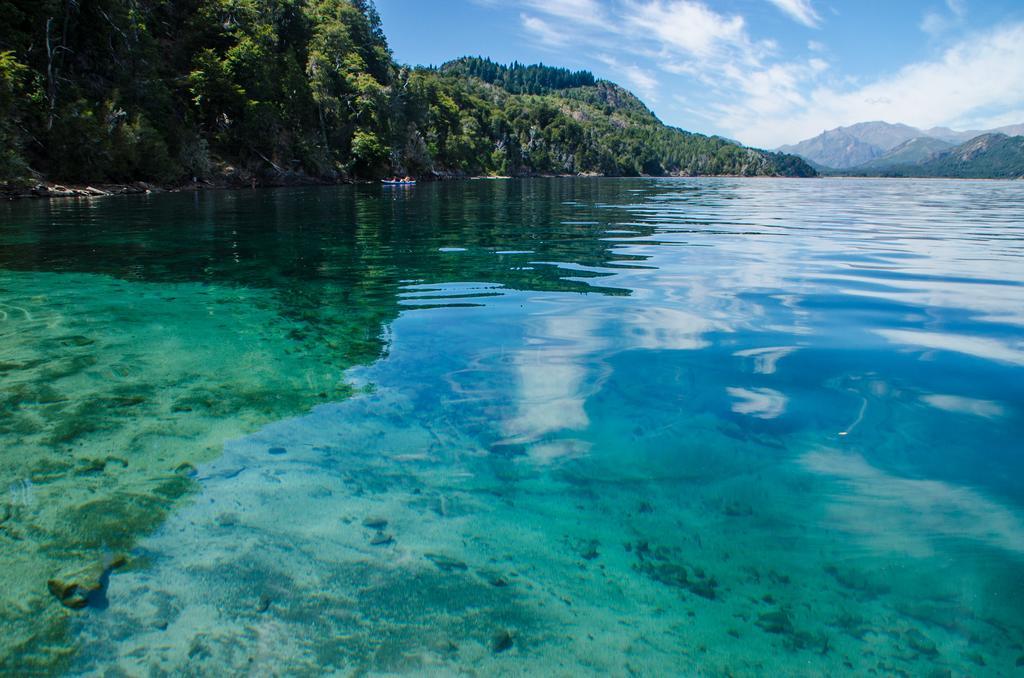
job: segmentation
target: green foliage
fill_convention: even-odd
[[[212,49],[204,49],[196,55],[188,80],[195,119],[216,138],[225,141],[221,136],[230,128],[231,121],[240,115],[244,107],[246,93],[240,86],[234,83],[223,62]]]
[[[60,117],[47,135],[48,161],[46,167],[49,173],[61,180],[85,182],[107,177],[111,156],[111,138],[108,134],[106,116],[101,107],[94,107],[86,100],[81,99],[61,106]]]
[[[444,64],[439,71],[445,75],[479,78],[487,83],[496,85],[513,94],[540,94],[572,88],[594,86],[596,81],[592,73],[585,71],[571,71],[565,68],[549,67],[542,64],[526,65],[514,62],[509,66],[500,65],[488,59],[477,57],[466,57]]]
[[[22,155],[22,143],[21,136],[15,122],[19,116],[17,101],[21,85],[27,73],[27,68],[16,60],[12,51],[0,52],[0,183],[19,182],[25,175],[27,167]]]
[[[172,159],[164,138],[143,114],[138,114],[133,120],[121,122],[111,134],[111,163],[107,175],[118,181],[130,181],[138,179],[149,180],[161,182],[170,181],[180,175],[181,168]]]
[[[666,128],[642,103],[626,91],[587,72],[515,63],[507,67],[482,58],[465,58],[436,69],[406,69],[394,63],[372,0],[94,0],[42,0],[31,4],[0,1],[0,105],[0,181],[24,174],[29,166],[55,179],[76,181],[178,180],[215,175],[218,163],[231,163],[274,179],[297,172],[330,179],[378,177],[388,173],[517,174],[590,172],[613,175],[656,174],[813,174],[799,159],[745,149],[727,141]]]
[[[879,168],[856,168],[843,172],[832,173],[854,176],[916,177],[1024,179],[1024,136],[1009,136],[997,133],[987,133],[974,138],[960,145],[941,152],[918,163],[908,163]]]
[[[385,165],[389,159],[389,153],[387,148],[377,135],[372,132],[360,130],[355,133],[352,143],[352,151],[353,161],[358,174],[365,176],[379,175],[386,170]]]

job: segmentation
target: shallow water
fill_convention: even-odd
[[[958,181],[654,179],[469,182],[400,188],[323,188],[18,204],[0,207],[0,466],[10,490],[0,514],[1,666],[83,674],[363,673],[605,675],[740,674],[1008,675],[1024,662],[1024,184]],[[92,588],[77,611],[61,605],[46,585],[52,579]]]

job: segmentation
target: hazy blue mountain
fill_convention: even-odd
[[[793,145],[779,147],[780,152],[797,155],[814,164],[828,168],[845,169],[857,166],[870,161],[882,154],[884,150],[860,140],[842,128],[824,132],[818,136]]]
[[[923,131],[923,135],[944,141],[953,145],[963,143],[984,133],[982,130],[975,130],[959,131],[951,129],[947,127],[934,127]]]
[[[913,164],[922,162],[936,152],[944,150],[939,144],[955,145],[962,144],[985,134],[1004,134],[1011,137],[1024,134],[1024,124],[1010,125],[992,130],[977,130],[959,131],[943,127],[939,127],[923,130],[903,124],[894,124],[881,121],[872,121],[829,130],[817,136],[797,143],[780,147],[780,151],[797,155],[817,166],[841,170],[860,169],[872,169],[904,163]],[[886,155],[895,152],[897,157],[885,159]],[[899,147],[910,142],[915,142],[906,148]],[[928,138],[932,141],[916,141]]]
[[[820,165],[838,169],[846,169],[858,166],[873,160],[898,145],[917,137],[926,136],[921,130],[905,125],[876,121],[857,124],[826,131],[815,137],[794,144],[780,147],[780,151],[795,154]]]
[[[1004,134],[1008,136],[1017,136],[1024,135],[1024,123],[1020,124],[1009,125],[989,130],[974,130],[958,131],[945,127],[935,127],[924,131],[924,135],[946,141],[953,144],[958,144],[963,143],[982,135],[992,133],[997,133]]]
[[[995,133],[1004,134],[1010,137],[1019,136],[1024,136],[1024,123],[1016,124],[1001,127],[988,131],[991,133]]]
[[[909,140],[923,135],[921,131],[916,128],[902,124],[892,124],[880,121],[860,123],[843,128],[850,135],[862,142],[886,151],[891,149]]]
[[[923,163],[935,157],[956,145],[940,138],[928,137],[916,137],[900,144],[883,154],[864,164],[858,166],[857,169],[880,169],[894,166]]]

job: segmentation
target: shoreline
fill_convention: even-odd
[[[0,185],[0,201],[64,198],[92,198],[128,195],[138,195],[193,192],[211,190],[247,190],[312,186],[379,185],[379,180],[341,179],[334,180],[313,178],[306,175],[291,175],[277,180],[247,181],[228,175],[217,179],[183,183],[164,183],[140,181],[126,182],[94,182],[76,183],[39,180],[30,185],[19,186],[9,185]],[[483,175],[440,173],[418,178],[420,183],[430,183],[452,181],[506,180],[544,178],[746,178],[819,178],[813,177],[757,176],[747,177],[740,175],[678,175],[621,177],[592,173],[563,174]]]
[[[164,184],[144,181],[124,182],[99,182],[77,183],[38,181],[32,185],[22,186],[0,185],[0,199],[8,201],[23,199],[75,198],[89,198],[128,195],[139,195],[169,193],[179,193],[212,190],[236,190],[275,187],[302,186],[323,186],[362,183],[353,181],[327,181],[303,177],[295,180],[250,182],[226,179]]]
[[[128,195],[141,195],[194,192],[213,190],[248,190],[313,186],[378,185],[378,180],[321,180],[304,177],[293,181],[259,182],[248,184],[235,181],[206,181],[182,184],[161,184],[141,181],[121,183],[96,182],[84,183],[70,183],[42,181],[30,186],[0,186],[0,201],[64,198],[92,198]],[[490,181],[543,178],[554,179],[620,179],[624,178],[677,179],[724,178],[741,179],[882,180],[1009,182],[1024,181],[1024,177],[1005,178],[995,177],[909,177],[820,175],[813,177],[719,175],[670,175],[658,176],[642,175],[634,177],[612,176],[589,173],[575,174],[495,175],[437,175],[420,179],[420,183],[430,183],[452,181]]]

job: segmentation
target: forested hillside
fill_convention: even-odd
[[[850,174],[902,177],[988,178],[995,179],[1024,179],[1024,136],[1009,136],[1002,134],[983,134],[960,145],[937,153],[917,163],[892,164],[872,171],[855,168]]]
[[[277,183],[304,179],[341,180],[378,177],[394,171],[419,175],[528,174],[532,173],[814,175],[813,169],[796,157],[744,148],[728,141],[666,127],[630,93],[591,74],[541,66],[503,66],[481,59],[463,59],[436,69],[411,69],[394,63],[372,0],[42,0],[35,2],[0,0],[0,183],[28,182],[43,178],[71,182],[177,182],[212,179]]]
[[[579,87],[594,86],[597,82],[593,74],[586,71],[572,71],[568,69],[545,66],[543,64],[525,65],[515,62],[507,67],[485,58],[467,57],[444,64],[439,70],[445,75],[477,78],[489,84],[494,84],[513,94],[544,94]]]

